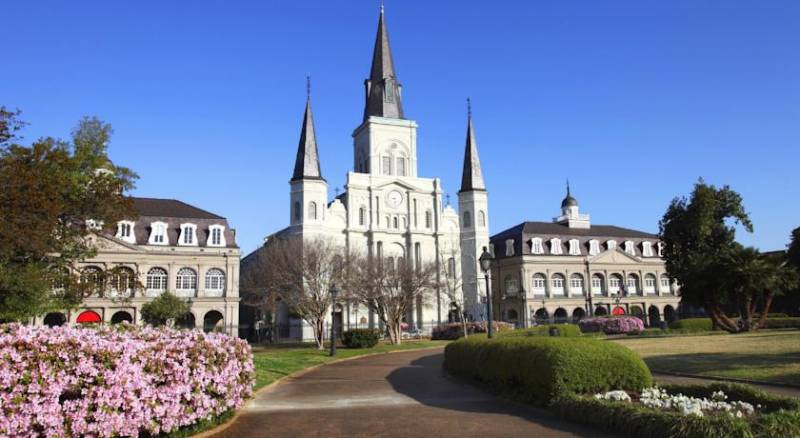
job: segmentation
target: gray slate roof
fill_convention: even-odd
[[[366,81],[366,101],[364,113],[364,121],[373,116],[403,119],[404,117],[400,92],[400,88],[395,71],[392,53],[390,47],[388,33],[385,21],[383,8],[381,8],[373,54],[370,76]]]
[[[508,239],[514,239],[514,255],[531,254],[530,240],[535,237],[542,238],[545,248],[545,255],[550,255],[551,250],[549,239],[554,238],[560,238],[562,245],[562,255],[568,255],[568,240],[575,239],[579,240],[582,255],[588,255],[589,241],[594,239],[599,241],[603,248],[607,240],[616,240],[619,248],[623,248],[623,241],[630,240],[634,242],[637,256],[642,256],[642,241],[648,241],[653,242],[655,252],[655,244],[658,240],[658,236],[654,234],[610,225],[593,225],[588,229],[570,228],[566,225],[552,222],[524,222],[515,226],[496,234],[489,239],[494,246],[496,257],[501,258],[506,256],[505,246]]]
[[[477,143],[475,138],[473,124],[470,110],[468,117],[468,122],[466,139],[461,188],[460,191],[464,192],[476,190],[485,190],[485,186],[477,148]]]
[[[319,157],[311,107],[310,94],[307,99],[301,129],[301,133],[297,151],[296,160],[293,174],[291,181],[306,179],[322,179]]]

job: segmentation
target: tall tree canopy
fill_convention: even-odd
[[[0,107],[0,235],[0,320],[23,320],[50,310],[71,308],[79,305],[92,286],[80,281],[74,270],[75,262],[94,256],[94,250],[85,237],[104,224],[110,225],[135,215],[131,201],[124,193],[133,188],[136,176],[131,170],[114,164],[108,156],[107,149],[112,132],[111,126],[96,118],[83,118],[73,131],[70,142],[48,137],[37,140],[27,146],[22,144],[18,132],[24,124],[18,119],[19,113]]]

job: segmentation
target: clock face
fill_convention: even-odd
[[[394,190],[389,192],[387,196],[387,205],[392,208],[398,208],[401,204],[403,200],[402,194],[398,190]]]

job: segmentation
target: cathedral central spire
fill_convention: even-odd
[[[404,119],[401,97],[401,87],[397,80],[384,14],[383,4],[381,4],[377,33],[373,53],[372,63],[369,78],[365,81],[366,101],[364,115],[365,122],[371,116]]]
[[[466,141],[462,177],[461,191],[464,192],[479,190],[477,191],[485,191],[485,186],[478,154],[477,147],[472,120],[471,103],[469,98],[467,99],[468,113],[468,121]]]

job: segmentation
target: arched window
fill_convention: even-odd
[[[314,201],[310,201],[308,204],[308,219],[313,220],[317,220],[318,215],[317,214],[317,205]]]
[[[205,295],[217,297],[222,296],[225,288],[225,273],[221,270],[217,268],[212,268],[207,271],[205,277]]]
[[[563,275],[559,274],[553,274],[551,281],[551,295],[555,295],[564,296],[564,290],[565,280]]]
[[[399,223],[398,218],[399,217],[395,216],[393,218],[393,228],[398,229],[399,227]]]
[[[112,294],[128,297],[132,293],[136,277],[135,273],[131,268],[125,267],[120,267],[115,269],[110,281],[111,290]]]
[[[627,294],[635,295],[639,293],[639,281],[637,276],[633,274],[629,274],[626,281],[626,290]]]
[[[399,156],[396,160],[396,168],[397,176],[406,176],[406,163],[405,158]]]
[[[582,275],[575,273],[570,276],[570,291],[572,294],[581,295],[583,294],[583,290],[584,280]]]
[[[484,211],[480,210],[478,213],[478,226],[483,227],[487,226],[486,225],[486,215]]]
[[[598,274],[593,274],[591,280],[591,289],[593,295],[603,295],[603,279],[602,275]]]
[[[532,284],[532,288],[534,295],[545,295],[546,279],[544,275],[539,273],[533,276]]]
[[[646,274],[645,276],[644,291],[650,293],[656,292],[655,291],[656,283],[656,279],[655,275],[651,274]]]
[[[463,214],[463,225],[466,229],[467,228],[471,227],[471,215],[469,211],[465,211]]]
[[[622,283],[622,279],[619,275],[615,274],[612,274],[609,278],[609,291],[612,295],[613,294],[619,293],[620,287]]]
[[[157,296],[166,291],[168,275],[166,270],[158,267],[154,267],[147,272],[146,281],[146,292],[147,296]]]
[[[456,277],[456,262],[454,257],[452,257],[448,259],[448,265],[447,272],[448,278],[455,279]]]
[[[181,296],[194,296],[197,288],[197,274],[192,268],[181,268],[178,272],[176,278],[176,295]]]
[[[512,296],[516,295],[519,289],[518,285],[518,281],[516,277],[512,275],[507,275],[504,280],[505,289],[505,293]]]
[[[359,208],[359,213],[358,219],[360,227],[365,225],[366,210],[363,206]]]
[[[99,296],[104,289],[105,285],[103,272],[101,268],[94,266],[88,266],[82,269],[80,279],[81,283],[86,284],[93,295]]]
[[[670,280],[668,276],[664,274],[662,274],[660,278],[660,281],[662,290],[669,292],[670,288]]]
[[[302,219],[302,215],[300,202],[296,201],[294,203],[294,218],[296,221],[300,221]]]

